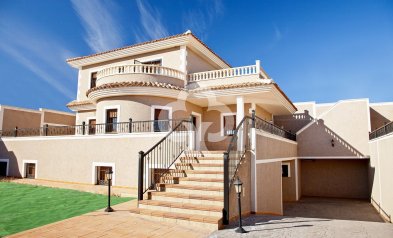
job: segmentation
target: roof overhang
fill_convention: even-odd
[[[194,50],[203,55],[219,68],[227,68],[231,66],[226,62],[219,56],[215,53],[206,45],[192,33],[185,33],[181,34],[172,36],[155,40],[124,47],[115,49],[108,51],[86,56],[68,59],[67,62],[70,65],[75,68],[80,68],[84,66],[100,63],[112,60],[120,59],[126,57],[148,53],[171,48],[175,47],[186,46],[190,47]]]

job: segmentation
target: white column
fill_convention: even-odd
[[[260,75],[259,74],[261,69],[260,63],[260,60],[256,60],[256,74]]]
[[[244,97],[242,96],[237,96],[236,101],[237,105],[236,118],[236,126],[239,125],[239,124],[244,117],[245,113],[244,112]]]

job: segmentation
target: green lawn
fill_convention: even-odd
[[[107,196],[65,189],[61,189],[4,182],[0,182],[0,237],[26,230],[79,215],[106,207],[107,203]],[[111,197],[112,204],[117,204],[131,200],[130,198]]]

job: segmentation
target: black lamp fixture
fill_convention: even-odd
[[[106,209],[105,208],[105,212],[112,212],[114,211],[112,207],[111,209],[110,203],[111,203],[110,199],[111,195],[111,188],[112,180],[112,176],[113,172],[111,167],[106,173],[108,182],[108,205]]]
[[[331,141],[331,146],[334,147],[335,146],[335,142],[333,138]]]
[[[243,184],[241,180],[240,180],[238,176],[234,182],[235,190],[237,194],[238,200],[239,219],[239,226],[235,231],[235,232],[240,233],[246,233],[248,232],[244,230],[242,226],[241,208],[241,200],[242,186]]]

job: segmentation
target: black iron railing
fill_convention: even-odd
[[[390,122],[379,128],[369,133],[369,139],[371,140],[385,135],[389,134],[393,132],[393,122]]]
[[[228,148],[224,154],[224,198],[223,221],[224,224],[228,224],[229,220],[229,203],[230,189],[233,183],[235,177],[239,168],[241,162],[245,156],[246,152],[250,150],[251,141],[250,128],[255,128],[255,113],[254,110],[251,118],[247,116],[242,119],[234,131],[233,136],[229,144]]]
[[[296,141],[296,134],[294,134],[279,127],[256,116],[255,119],[255,128],[284,138],[291,140]]]
[[[189,143],[194,143],[193,135],[194,127],[192,120],[183,120],[178,124],[163,138],[152,147],[152,148],[145,152],[141,151],[139,153],[138,187],[138,200],[142,200],[145,193],[149,190],[156,189],[156,183],[158,183],[160,178],[175,162],[180,155],[187,150],[193,149],[193,146]]]
[[[10,130],[4,130],[0,131],[0,137],[19,137],[42,136],[54,136],[77,135],[90,135],[99,134],[122,133],[132,133],[155,132],[168,132],[182,121],[182,119],[159,120],[139,121],[134,121],[133,122],[131,118],[128,122],[109,123],[95,124],[87,124],[83,121],[82,125],[64,126],[51,126],[46,124],[42,127],[36,128],[20,128],[16,127]]]

